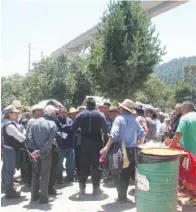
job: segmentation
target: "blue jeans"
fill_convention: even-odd
[[[3,152],[3,168],[2,173],[3,171],[2,182],[6,183],[5,184],[5,194],[9,196],[10,195],[11,195],[15,192],[13,188],[13,177],[15,172],[16,160],[16,151],[13,149],[8,147],[4,147]]]
[[[66,162],[65,166],[66,168],[67,178],[71,180],[74,178],[75,164],[75,155],[74,150],[73,148],[69,148],[67,149],[60,149],[59,156],[59,158],[57,170],[57,177],[62,179],[63,173],[63,162],[64,158],[66,158]]]

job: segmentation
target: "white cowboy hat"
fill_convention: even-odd
[[[43,110],[44,108],[44,106],[40,104],[37,104],[32,107],[32,111],[37,110]]]
[[[154,113],[158,116],[159,116],[159,112],[158,109],[151,106],[148,107],[147,108],[146,106],[145,111],[150,111]]]
[[[136,105],[134,101],[133,103],[133,101],[129,99],[125,99],[122,103],[119,103],[119,106],[123,108],[133,114],[137,113],[136,112],[134,109]]]
[[[73,107],[70,108],[68,113],[70,114],[71,113],[77,113],[77,110]]]

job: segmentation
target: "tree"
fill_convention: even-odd
[[[136,92],[133,98],[137,101],[148,104],[151,104],[158,107],[166,108],[173,107],[174,103],[175,104],[172,90],[167,88],[161,80],[153,74],[152,74],[148,76],[146,82],[144,82],[143,86]]]
[[[61,102],[65,105],[69,106],[70,105],[78,106],[82,102],[86,95],[92,94],[92,87],[87,76],[85,71],[86,63],[86,59],[78,56],[74,56],[68,59],[66,56],[61,56],[54,59],[50,58],[46,58],[39,63],[35,64],[35,70],[28,74],[23,83],[25,90],[25,94],[26,98],[30,105],[36,104],[38,102],[45,99],[56,99]]]
[[[163,51],[160,47],[159,37],[154,35],[155,31],[155,27],[151,25],[151,22],[146,12],[141,7],[139,1],[119,1],[110,3],[108,10],[103,17],[100,30],[97,34],[95,41],[92,42],[90,51],[89,64],[89,72],[91,79],[98,90],[106,96],[120,100],[131,95],[139,87],[144,83],[148,75],[153,72],[154,66],[160,61]]]
[[[2,77],[1,80],[1,107],[3,108],[7,106],[12,103],[13,100],[20,99],[24,104],[26,103],[24,93],[23,94],[24,89],[22,84],[24,77],[20,75],[16,74],[14,74],[14,75],[6,77]]]
[[[196,63],[194,64],[186,65],[184,68],[184,81],[188,83],[193,86],[195,86],[196,84]]]
[[[173,90],[174,88],[174,94],[175,102],[179,102],[183,103],[181,102],[188,100],[195,102],[193,103],[196,103],[196,86],[192,86],[186,82],[178,82],[175,86],[174,84]]]

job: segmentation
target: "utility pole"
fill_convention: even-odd
[[[41,61],[43,58],[43,51],[41,51]]]
[[[29,48],[28,61],[28,74],[30,72],[31,66],[30,68],[31,64],[31,43],[29,41],[29,47],[27,48]]]

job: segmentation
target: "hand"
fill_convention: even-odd
[[[108,152],[108,148],[105,146],[104,148],[100,150],[100,154],[106,154]]]

